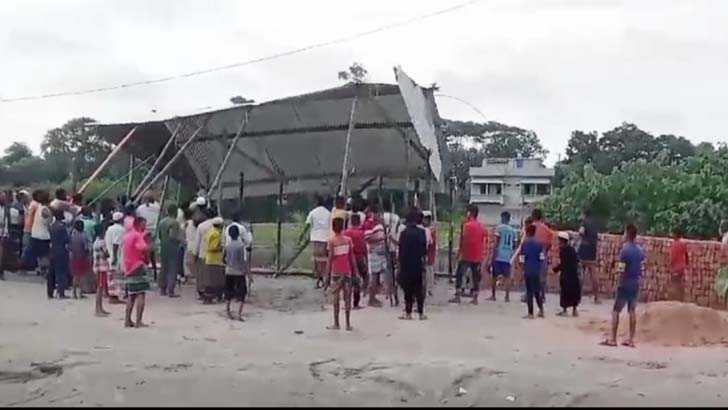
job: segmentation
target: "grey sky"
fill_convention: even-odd
[[[627,120],[651,132],[683,135],[694,141],[726,141],[728,82],[728,2],[701,0],[484,0],[458,11],[335,46],[236,69],[161,84],[89,95],[0,104],[0,149],[19,139],[37,150],[44,132],[75,116],[87,115],[103,122],[153,119],[188,113],[208,107],[225,107],[233,94],[263,101],[338,85],[336,73],[355,60],[366,64],[372,81],[393,82],[392,66],[400,65],[420,84],[438,83],[442,92],[472,102],[490,119],[535,130],[551,153],[550,162],[563,150],[573,129],[605,131]],[[0,96],[5,98],[107,86],[159,77],[242,61],[347,35],[431,12],[462,2],[437,0],[204,1],[180,0],[3,0],[0,4]],[[461,102],[441,99],[437,102],[443,118],[482,121],[483,117]]]

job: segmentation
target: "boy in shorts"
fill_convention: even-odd
[[[510,225],[511,214],[506,211],[501,214],[501,223],[496,227],[495,231],[496,243],[495,241],[493,260],[491,264],[492,278],[491,282],[492,288],[491,301],[496,301],[496,289],[498,277],[503,277],[505,284],[505,301],[509,303],[509,294],[511,286],[511,264],[510,262],[515,250],[517,239],[517,230]]]
[[[231,225],[227,230],[230,240],[224,247],[225,279],[225,298],[227,302],[226,309],[227,316],[232,320],[234,319],[230,309],[232,300],[237,298],[240,302],[237,317],[237,321],[244,321],[242,313],[247,293],[246,275],[248,271],[248,265],[245,258],[246,244],[240,238],[240,229],[235,225]]]
[[[602,344],[608,346],[617,346],[617,334],[619,322],[619,316],[626,304],[629,315],[629,339],[622,343],[624,346],[635,347],[634,338],[636,331],[636,307],[639,295],[640,283],[643,262],[645,257],[644,251],[636,244],[637,229],[632,223],[626,226],[624,237],[625,242],[620,259],[624,267],[619,286],[616,294],[615,301],[612,313],[612,321],[611,334],[609,339],[605,340]]]
[[[326,329],[335,330],[340,329],[339,319],[340,303],[340,297],[343,296],[345,307],[346,330],[351,332],[352,328],[350,320],[351,307],[352,277],[358,274],[353,250],[354,246],[353,241],[348,237],[343,235],[344,221],[342,218],[334,218],[332,224],[334,235],[328,242],[328,273],[327,287],[331,288],[331,293],[333,297],[334,313],[334,324]]]

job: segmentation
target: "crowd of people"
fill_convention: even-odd
[[[235,212],[227,225],[203,196],[183,206],[168,205],[163,214],[154,192],[145,192],[139,204],[125,198],[101,200],[96,208],[87,206],[79,193],[69,197],[66,191],[58,188],[52,198],[48,190],[0,192],[0,266],[35,272],[46,277],[47,297],[65,299],[70,288],[72,298],[83,298],[91,282],[96,294],[95,315],[105,317],[104,300],[111,304],[126,304],[125,321],[126,327],[144,327],[145,294],[151,289],[150,278],[156,279],[160,296],[178,298],[177,284],[194,278],[201,303],[225,302],[228,318],[243,321],[242,312],[250,282],[250,253],[253,239],[250,230],[241,222],[241,212]],[[308,214],[301,241],[307,236],[312,246],[316,288],[325,288],[332,297],[334,316],[333,329],[339,329],[340,304],[343,300],[347,331],[351,329],[351,310],[362,308],[365,296],[369,307],[382,307],[378,296],[383,293],[392,306],[398,305],[400,288],[404,297],[403,320],[411,320],[415,307],[420,320],[425,320],[425,301],[434,286],[438,234],[430,211],[412,208],[401,219],[386,200],[367,204],[338,196],[330,207],[322,197],[316,197],[317,206]],[[595,304],[601,302],[597,270],[598,228],[589,210],[585,210],[576,243],[568,232],[554,232],[545,221],[542,212],[535,208],[519,232],[511,223],[511,214],[503,211],[500,222],[491,232],[478,218],[478,206],[470,205],[460,231],[453,303],[461,303],[462,296],[472,297],[471,303],[479,304],[482,272],[490,273],[491,301],[496,301],[496,286],[502,280],[507,303],[515,275],[525,286],[526,319],[544,318],[547,273],[550,269],[559,274],[560,316],[578,315],[584,281],[590,282]],[[613,307],[613,329],[604,345],[615,346],[620,312],[627,306],[630,320],[629,338],[623,344],[634,347],[637,303],[645,253],[636,242],[637,228],[630,224],[624,230],[624,247],[620,256],[622,272]],[[684,297],[683,280],[688,264],[688,253],[680,231],[675,231],[671,254],[671,296],[680,301]],[[552,264],[550,249],[556,237],[558,245],[558,264]],[[493,243],[493,253],[486,260],[487,243]],[[235,316],[230,308],[233,300],[240,302]]]

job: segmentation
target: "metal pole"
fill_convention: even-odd
[[[221,180],[230,158],[232,152],[235,148],[239,139],[244,131],[248,123],[248,111],[245,111],[244,115],[244,119],[240,126],[238,131],[232,141],[227,151],[220,167],[211,185],[209,185],[210,192],[208,192],[207,196],[210,197],[216,188],[220,190],[220,198],[222,194],[222,188],[219,184]],[[218,214],[221,208],[221,207],[218,203]]]
[[[86,205],[90,206],[92,205],[97,201],[104,195],[129,176],[132,175],[135,170],[150,161],[155,155],[151,155],[146,159],[139,163],[133,168],[129,170],[127,174],[121,177],[116,180]]]
[[[135,197],[139,194],[139,189],[141,189],[149,179],[154,172],[162,161],[166,154],[169,149],[173,143],[181,127],[181,122],[177,127],[163,147],[161,152],[149,171],[144,177],[140,183],[138,187],[134,192],[132,196]]]
[[[181,197],[182,185],[178,180],[177,183],[177,188],[175,198],[175,202],[179,207]]]
[[[350,114],[349,124],[347,133],[343,163],[342,168],[342,173],[339,196],[345,197],[346,193],[348,174],[348,165],[350,150],[350,144],[351,136],[354,126],[355,115],[358,98],[358,95],[353,98]]]
[[[155,175],[152,179],[143,189],[139,190],[139,195],[142,195],[162,177],[166,174],[176,161],[195,139],[204,126],[204,124],[199,126],[189,139],[185,142],[160,172]]]
[[[218,196],[217,207],[217,211],[219,216],[222,217],[222,206],[223,194],[222,183],[222,179],[219,179],[217,185]]]
[[[78,193],[82,193],[88,186],[105,168],[108,164],[121,150],[135,133],[137,127],[132,128],[120,142],[109,154],[106,158],[92,174],[88,179],[81,187],[78,191]],[[75,156],[74,158],[74,167],[75,165]]]
[[[282,225],[283,203],[283,193],[284,183],[282,180],[279,184],[278,204],[277,221],[276,251],[276,271],[280,273],[281,265],[281,256],[282,234]]]

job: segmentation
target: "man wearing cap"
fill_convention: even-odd
[[[198,286],[202,291],[203,302],[208,305],[214,299],[222,300],[223,293],[225,288],[225,277],[224,252],[222,237],[223,218],[219,217],[215,217],[211,219],[212,228],[204,235],[205,249],[205,269],[202,276],[202,283]]]
[[[195,265],[195,273],[198,293],[202,299],[203,298],[204,292],[204,278],[203,278],[206,268],[207,243],[206,238],[208,233],[213,227],[213,218],[217,217],[215,210],[212,208],[204,208],[203,210],[207,218],[197,225],[196,232],[194,239],[193,248],[197,257]]]
[[[116,304],[123,303],[122,300],[124,296],[124,279],[122,246],[125,229],[123,225],[124,213],[116,211],[112,215],[112,223],[106,231],[104,239],[109,256],[109,281],[108,285],[109,303]]]
[[[553,268],[554,272],[560,273],[560,304],[562,311],[557,315],[562,316],[567,316],[567,309],[571,308],[573,317],[578,316],[577,308],[581,299],[581,282],[579,276],[579,259],[575,250],[570,243],[570,237],[568,233],[562,231],[557,234],[559,242],[559,264]]]

